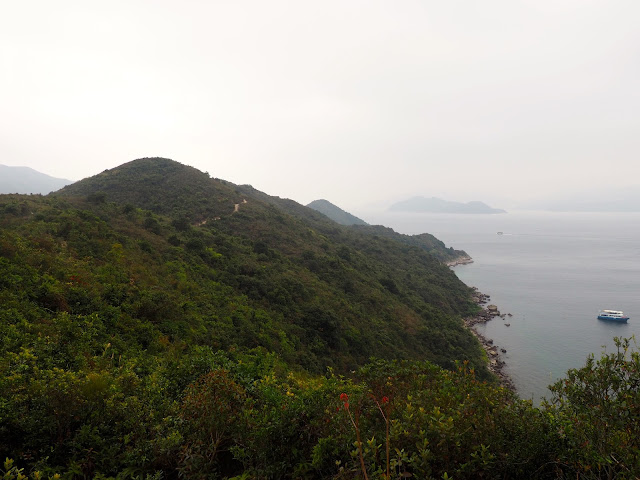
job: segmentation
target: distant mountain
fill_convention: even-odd
[[[73,183],[71,180],[56,178],[39,172],[28,167],[19,167],[0,165],[0,194],[18,193],[19,194],[46,194],[59,189],[69,184]]]
[[[306,207],[311,208],[325,215],[334,221],[342,225],[368,225],[366,222],[355,216],[345,211],[328,201],[323,199],[312,201]]]
[[[465,203],[449,201],[434,197],[430,198],[419,196],[393,204],[389,209],[391,211],[415,212],[432,213],[454,213],[477,214],[487,214],[506,213],[505,210],[493,208],[480,201],[474,201]]]
[[[640,186],[628,187],[615,187],[615,186],[604,191],[594,190],[543,201],[532,202],[522,207],[528,209],[544,210],[562,212],[640,212]]]

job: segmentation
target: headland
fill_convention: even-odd
[[[464,265],[468,264],[473,263],[473,259],[470,256],[466,255],[462,255],[446,262],[446,266],[453,267],[459,265]]]

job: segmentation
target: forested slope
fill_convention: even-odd
[[[474,307],[469,298],[469,289],[431,255],[388,238],[360,234],[352,229],[338,225],[317,212],[288,200],[278,199],[246,187],[240,188],[215,179],[194,169],[166,159],[141,159],[67,187],[54,196],[62,201],[80,202],[79,208],[88,208],[108,225],[118,220],[137,241],[122,244],[134,264],[141,255],[146,255],[145,264],[157,266],[153,279],[171,279],[166,264],[178,261],[200,287],[210,280],[227,289],[248,305],[247,315],[235,314],[242,328],[231,328],[230,316],[223,310],[218,313],[221,331],[232,330],[234,335],[254,336],[243,340],[221,338],[221,345],[263,346],[279,353],[286,353],[288,361],[314,371],[323,371],[326,366],[335,366],[343,370],[355,367],[374,354],[388,358],[424,358],[451,368],[454,360],[469,359],[481,369],[481,354],[474,339],[462,326],[459,316],[470,313]],[[141,240],[151,245],[147,252],[138,253]],[[213,293],[207,293],[203,305],[211,303]],[[186,320],[166,320],[173,325]],[[170,291],[164,294],[169,298],[176,292]],[[200,318],[206,314],[198,312],[193,314]]]

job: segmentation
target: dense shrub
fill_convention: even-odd
[[[635,349],[631,349],[631,339],[621,339],[615,338],[617,352],[603,354],[598,360],[591,355],[583,368],[569,370],[565,378],[550,386],[553,396],[548,408],[552,414],[555,427],[562,439],[562,447],[558,452],[558,460],[576,475],[595,478],[637,478],[640,473],[640,353]]]

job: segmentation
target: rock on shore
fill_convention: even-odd
[[[488,339],[476,331],[473,327],[479,324],[483,324],[497,316],[501,316],[497,306],[491,304],[485,308],[484,305],[490,300],[490,296],[480,293],[474,288],[475,292],[472,299],[483,309],[477,315],[464,319],[464,323],[469,329],[478,339],[486,352],[489,360],[488,369],[497,376],[502,386],[514,392],[516,391],[513,382],[503,370],[505,363],[501,358],[499,351],[506,354],[506,349],[501,349],[496,345],[494,345],[492,339]]]
[[[458,265],[463,265],[473,263],[473,259],[469,256],[467,255],[464,255],[457,257],[454,259],[446,262],[446,266],[452,267]]]

